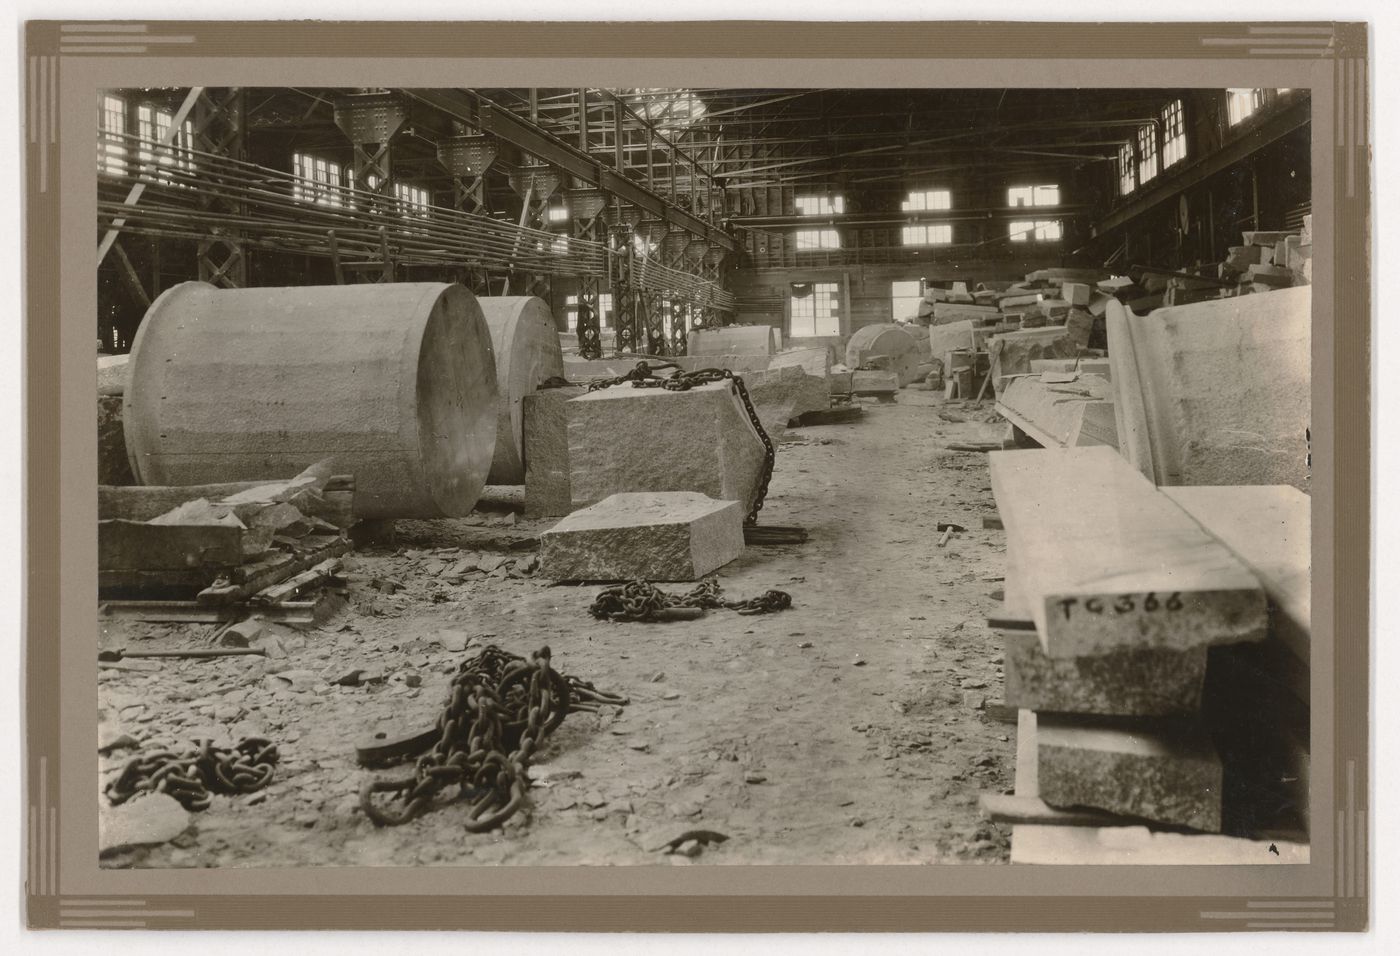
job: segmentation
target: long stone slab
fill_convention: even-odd
[[[1091,425],[1103,417],[1111,423],[1113,418],[1111,385],[1107,380],[1092,374],[1077,375],[1073,382],[1046,381],[1044,375],[1031,374],[1012,378],[996,402],[996,409],[1001,415],[1044,447],[1068,447],[1098,445],[1116,446],[1116,431],[1111,425],[1106,429],[1095,427],[1085,428],[1086,410],[1095,405],[1095,414],[1089,418]]]
[[[619,581],[635,580],[694,581],[735,559],[744,549],[743,514],[737,501],[718,501],[694,492],[642,493],[619,493],[571,514],[541,536],[541,575],[552,580]]]
[[[1092,807],[1127,816],[1209,832],[1220,831],[1223,769],[1219,758],[1204,733],[1195,729],[1160,729],[1105,720],[1038,714],[1036,727],[1039,797],[1052,807]]]
[[[1227,547],[1258,577],[1272,605],[1271,634],[1305,665],[1310,662],[1311,598],[1311,497],[1288,485],[1269,486],[1198,486],[1162,488],[1162,492],[1196,520],[1205,530]]]
[[[1161,716],[1195,714],[1200,708],[1207,665],[1207,648],[1126,651],[1081,658],[1051,658],[1045,654],[1035,633],[1007,631],[1002,633],[1004,651],[1005,701],[1008,706],[1038,711],[1123,716]]]
[[[691,356],[754,353],[770,355],[776,350],[772,326],[765,325],[749,326],[730,326],[717,329],[691,330],[687,335],[687,354]]]
[[[756,500],[765,455],[763,446],[730,382],[715,382],[676,392],[657,388],[636,389],[627,384],[608,387],[572,399],[565,403],[572,507],[585,507],[616,493],[643,491],[695,491],[717,499],[740,501],[746,514]]]
[[[1015,582],[1008,571],[1007,602],[1017,601],[1034,620],[1046,653],[1057,658],[1087,657],[1124,649],[1178,649],[1263,639],[1267,630],[1266,600],[1260,581],[1237,557],[1109,447],[1092,447],[991,452],[989,460],[993,492],[1006,529],[1008,569],[1015,567]]]
[[[1157,485],[1291,485],[1306,492],[1310,483],[1308,432],[1311,420],[1311,295],[1307,286],[1159,309],[1148,316],[1133,315],[1116,302],[1108,304],[1107,327],[1121,453]]]
[[[522,445],[524,457],[525,513],[527,517],[567,515],[573,508],[570,486],[566,402],[588,392],[582,386],[537,390],[523,397]]]

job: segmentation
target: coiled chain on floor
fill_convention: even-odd
[[[704,580],[695,588],[683,594],[664,592],[648,581],[633,581],[621,586],[606,589],[600,592],[588,611],[596,618],[623,621],[642,621],[655,620],[660,612],[668,608],[683,607],[713,609],[723,608],[734,610],[743,615],[774,613],[791,607],[791,595],[781,590],[767,590],[760,596],[744,600],[726,601],[717,579],[712,577]]]
[[[547,645],[527,660],[490,644],[461,664],[450,685],[447,702],[437,722],[438,738],[432,748],[418,759],[413,775],[402,779],[368,781],[360,791],[360,805],[367,818],[379,826],[402,825],[432,808],[440,791],[455,784],[459,797],[470,800],[466,830],[480,833],[500,826],[524,805],[530,761],[547,736],[555,730],[569,712],[594,709],[601,704],[626,705],[627,699],[599,691],[590,683],[560,674],[551,667],[551,653]],[[375,794],[390,793],[403,804],[394,810],[375,803]]]
[[[760,420],[743,379],[730,370],[713,368],[689,372],[679,371],[667,378],[654,374],[658,370],[668,368],[680,368],[673,362],[650,363],[640,360],[634,368],[622,376],[590,382],[587,388],[592,391],[628,382],[635,388],[660,388],[672,391],[687,391],[699,385],[728,380],[733,382],[749,419],[764,448],[764,460],[754,502],[745,518],[745,525],[756,524],[759,513],[763,507],[775,464],[775,448]]]
[[[215,747],[209,739],[199,740],[194,749],[181,753],[165,750],[134,757],[127,762],[119,776],[108,784],[105,791],[112,805],[119,805],[142,792],[167,793],[189,811],[202,811],[210,806],[213,794],[248,794],[263,788],[271,781],[279,756],[276,746],[265,738],[245,738],[231,749]]]

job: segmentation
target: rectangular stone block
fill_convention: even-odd
[[[695,330],[687,334],[687,354],[692,356],[755,353],[770,355],[775,351],[773,328],[767,325],[729,326],[724,328]]]
[[[1070,304],[1087,307],[1094,291],[1091,286],[1085,283],[1067,282],[1061,286],[1061,297]]]
[[[899,391],[899,377],[894,371],[860,370],[851,373],[851,392],[856,395],[892,395]]]
[[[583,508],[619,492],[696,491],[717,499],[739,501],[746,515],[756,498],[766,452],[731,382],[715,382],[680,391],[617,385],[573,398],[565,403],[572,508]]]
[[[541,535],[541,574],[552,580],[615,581],[645,580],[662,581],[694,581],[737,558],[744,548],[743,513],[736,501],[716,501],[704,495],[690,492],[616,494],[570,515]]]
[[[567,422],[564,405],[567,401],[588,393],[584,387],[546,389],[526,394],[523,399],[522,444],[525,472],[525,513],[527,517],[567,515],[573,509],[570,490]]]
[[[853,373],[849,371],[831,373],[828,379],[829,391],[832,397],[840,396],[844,397],[850,395],[852,391],[852,385]]]
[[[1038,713],[1036,729],[1039,796],[1052,807],[1090,807],[1155,822],[1183,826],[1206,832],[1220,832],[1223,771],[1221,762],[1205,733],[1193,728],[1162,729],[1136,723]]]
[[[823,378],[829,374],[831,369],[831,356],[829,348],[801,348],[782,351],[772,356],[768,365],[769,369],[793,366],[800,366],[810,375]]]
[[[1035,632],[1003,631],[1005,686],[1005,701],[1008,706],[1038,711],[1119,716],[1161,716],[1195,714],[1200,708],[1208,655],[1207,648],[1128,651],[1098,656],[1056,659],[1046,656]]]

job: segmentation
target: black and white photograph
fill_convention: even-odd
[[[98,560],[96,782],[100,867],[113,870],[323,867],[872,865],[1303,865],[1311,855],[1312,94],[1303,88],[408,88],[198,87],[104,88],[92,106],[96,133]]]

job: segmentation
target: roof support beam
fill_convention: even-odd
[[[727,250],[734,250],[738,245],[733,236],[669,202],[658,194],[609,168],[595,157],[542,130],[524,118],[481,97],[459,90],[408,89],[407,94],[482,131],[495,136],[581,180],[617,196],[623,200]]]

